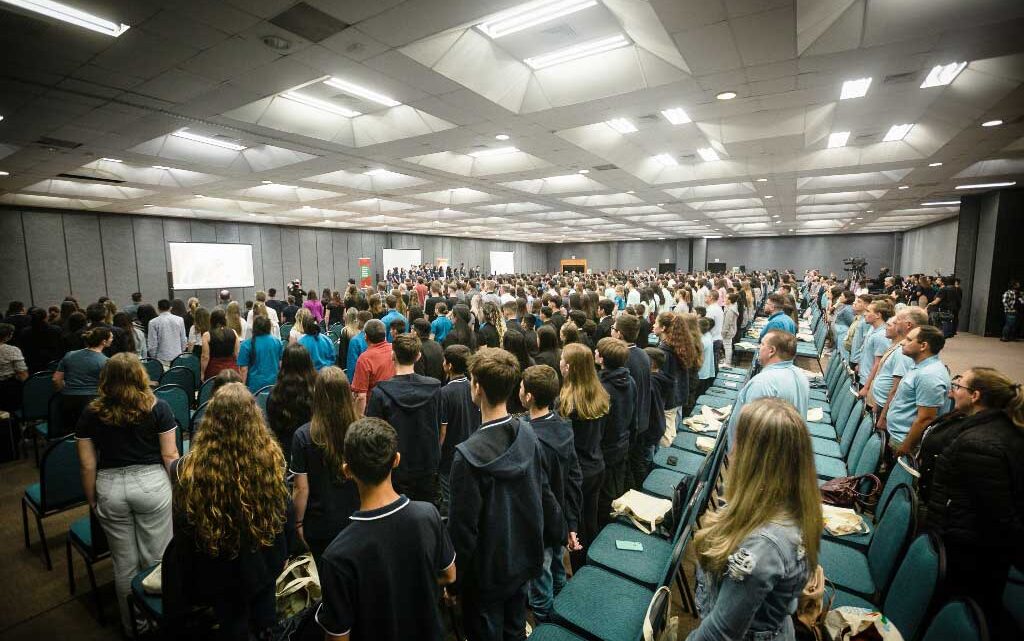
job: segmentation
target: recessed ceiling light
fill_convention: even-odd
[[[717,94],[716,97],[719,100],[730,100],[736,98],[737,96],[736,92],[730,91],[725,91]]]
[[[829,148],[833,148],[844,147],[846,144],[850,135],[850,131],[845,131],[841,132],[834,132],[829,135],[827,146]]]
[[[766,178],[760,178],[756,179],[756,182],[766,182],[769,180]]]
[[[793,232],[795,230],[791,228],[792,229],[788,229],[789,232]]]
[[[520,151],[516,147],[508,146],[509,147],[491,148],[470,152],[468,155],[476,158],[507,154]]]
[[[635,190],[629,190],[624,193],[628,194],[634,194],[635,192]]]
[[[283,98],[311,107],[349,118],[353,118],[362,114],[360,112],[349,109],[343,106],[329,101],[298,93],[293,91],[282,93]]]
[[[774,218],[777,218],[781,215],[776,214],[771,216]]]
[[[144,209],[145,208],[149,207],[153,207],[155,205],[151,204],[143,204]]]
[[[531,57],[524,60],[527,65],[536,70],[623,47],[631,44],[630,40],[620,33],[614,36],[589,41],[537,56]]]
[[[390,173],[387,169],[381,168],[376,168],[371,170],[364,172],[364,175],[371,176],[371,177],[376,176],[380,176],[385,174]]]
[[[708,147],[706,148],[700,148],[697,150],[702,159],[707,162],[716,161],[720,160],[720,158],[713,148]]]
[[[859,98],[865,96],[872,81],[871,76],[857,79],[845,81],[842,86],[841,91],[840,100]]]
[[[1017,181],[1007,181],[1003,182],[984,183],[976,184],[957,185],[954,189],[979,189],[988,188],[1007,187],[1015,185]]]
[[[495,134],[495,139],[501,141],[505,141],[510,139],[510,135],[508,134],[501,133],[496,135]]]
[[[898,141],[903,139],[910,131],[914,126],[913,122],[906,124],[900,124],[892,125],[884,136],[883,141],[884,142]]]
[[[783,222],[779,220],[776,220],[775,222],[774,220],[774,224],[780,224]]]
[[[389,97],[348,81],[338,78],[332,77],[324,81],[324,84],[341,90],[353,96],[359,97],[382,105],[388,107],[393,107],[401,105],[401,103]]]
[[[657,203],[656,206],[658,207],[662,207],[666,204],[664,203]]]
[[[677,107],[664,110],[661,111],[662,115],[673,125],[685,124],[691,122],[691,119],[683,108]]]
[[[151,167],[156,169],[163,170],[171,170],[172,168],[168,166],[158,165],[154,165]]]
[[[954,62],[933,67],[919,88],[925,88],[948,85],[955,79],[966,66],[967,62]]]
[[[767,195],[763,197],[766,199],[771,199],[775,197],[772,195]]]
[[[200,194],[194,194],[192,195],[196,198],[205,198],[205,196]]]
[[[921,206],[939,206],[960,205],[960,200],[949,200],[947,201],[933,201],[925,202],[921,203]]]
[[[313,208],[309,205],[304,205],[300,208],[307,210],[308,210]]]
[[[658,237],[658,240],[665,240],[665,237]]]
[[[578,174],[582,174],[584,175],[589,173],[591,171],[588,169],[581,169],[577,171]]]
[[[548,0],[527,4],[503,13],[493,19],[477,26],[481,31],[493,39],[499,38],[558,18],[597,5],[596,0]]]
[[[219,147],[235,151],[242,151],[248,147],[219,139],[201,135],[182,129],[171,134],[172,136],[192,141]]]
[[[638,131],[637,127],[628,119],[620,117],[609,120],[604,123],[619,133],[624,134],[632,133]]]
[[[866,213],[874,213],[874,210],[866,210]]]
[[[670,154],[666,153],[661,153],[663,154],[658,154],[653,157],[654,159],[664,165],[669,166],[673,166],[678,165],[678,161]]]
[[[124,162],[120,159],[113,158],[109,157],[102,157],[98,160],[116,163],[121,163]]]
[[[127,25],[114,23],[83,11],[51,0],[0,0],[7,3],[29,11],[44,15],[100,33],[114,37],[118,37],[131,27]]]
[[[258,215],[255,213],[249,213],[248,215],[251,217],[255,217]]]
[[[900,190],[905,190],[911,188],[907,185],[901,185],[897,188]]]
[[[861,220],[864,218],[862,217],[856,217],[856,220]]]
[[[936,167],[941,166],[944,164],[941,162],[934,162],[927,165],[930,167]]]
[[[1003,121],[999,119],[987,121],[981,124],[982,127],[992,127],[1002,125]]]

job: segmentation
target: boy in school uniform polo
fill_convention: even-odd
[[[400,463],[396,432],[384,420],[366,417],[353,423],[346,434],[344,453],[346,474],[354,478],[360,494],[360,509],[349,517],[350,523],[334,540],[324,553],[321,579],[323,599],[314,617],[329,639],[372,639],[376,641],[406,641],[410,639],[440,641],[444,636],[438,605],[440,586],[452,582],[456,576],[455,553],[439,513],[431,504],[411,500],[395,492],[391,483],[391,470]]]

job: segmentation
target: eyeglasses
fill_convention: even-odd
[[[964,390],[970,392],[977,391],[973,388],[963,385],[958,382],[960,379],[959,375],[952,380],[951,385],[951,390]]]

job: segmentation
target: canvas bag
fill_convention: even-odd
[[[627,517],[639,529],[647,534],[653,534],[658,525],[672,509],[672,501],[655,497],[634,490],[630,490],[612,502],[612,519],[621,516]]]
[[[820,487],[823,502],[830,505],[851,508],[857,506],[861,508],[872,508],[877,502],[882,485],[879,478],[871,473],[866,475],[839,477],[830,480]],[[870,482],[871,488],[867,491],[862,493],[859,489],[864,481]]]
[[[882,613],[852,606],[842,606],[828,612],[825,618],[825,627],[828,637],[832,641],[903,641],[903,637],[895,626]]]
[[[283,571],[276,580],[276,599],[278,618],[282,619],[289,618],[304,610],[321,598],[321,592],[319,576],[312,555],[307,553],[290,560]]]

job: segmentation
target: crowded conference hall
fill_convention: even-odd
[[[1024,2],[1002,0],[0,0],[0,528],[9,543],[0,550],[0,638],[11,641],[412,641],[1007,641],[1024,639],[1024,232]]]

